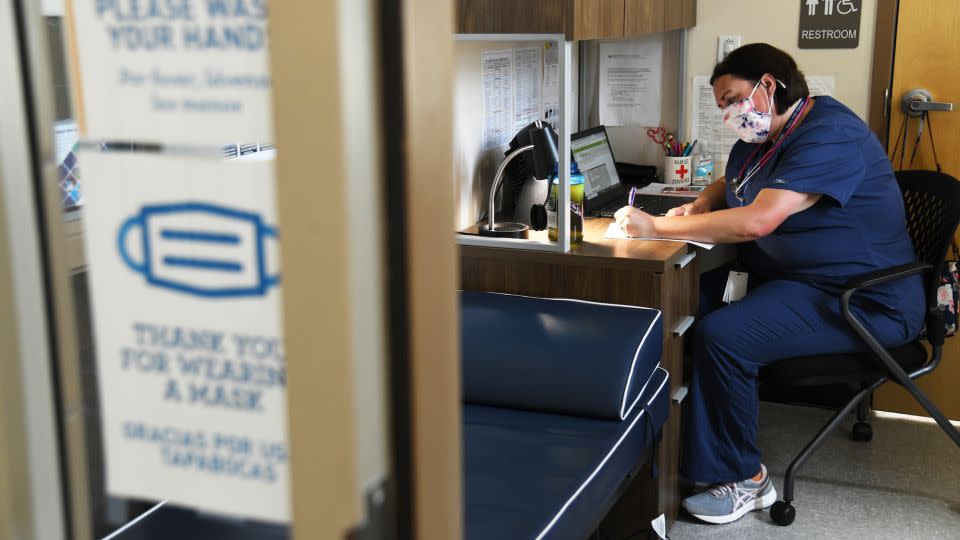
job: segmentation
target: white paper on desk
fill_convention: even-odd
[[[835,91],[835,75],[806,75],[805,78],[811,96],[833,96]]]
[[[606,239],[646,240],[659,241],[678,241],[685,242],[689,244],[709,250],[713,249],[716,244],[712,243],[694,241],[690,240],[684,240],[664,238],[640,237],[629,237],[617,223],[610,223],[604,237]]]
[[[662,58],[662,39],[659,35],[637,40],[600,43],[599,53],[600,57],[599,106],[600,123],[607,126],[659,126],[661,119]]]
[[[714,177],[718,178],[724,175],[726,163],[733,145],[738,139],[735,133],[723,124],[721,111],[717,106],[712,87],[709,81],[709,76],[694,76],[693,81],[694,93],[692,107],[691,139],[698,141],[697,146],[708,151],[714,159]]]

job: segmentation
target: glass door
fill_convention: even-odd
[[[35,335],[16,335],[9,364],[32,382],[15,398],[20,412],[4,407],[3,432],[32,437],[15,452],[0,452],[0,480],[19,462],[29,467],[14,486],[31,483],[30,538],[114,539],[165,538],[202,539],[371,538],[387,536],[412,537],[412,452],[419,439],[411,433],[410,346],[401,339],[410,320],[405,281],[391,293],[390,280],[403,254],[390,249],[388,167],[402,124],[381,104],[386,86],[382,33],[400,22],[382,15],[383,6],[371,0],[272,6],[268,16],[263,0],[188,2],[151,7],[139,2],[106,3],[6,0],[0,22],[11,47],[0,83],[11,118],[19,118],[24,136],[17,139],[10,120],[0,130],[1,156],[18,155],[19,170],[2,160],[5,273],[0,273],[0,294],[24,296],[7,315]],[[26,508],[14,490],[0,489],[0,508]],[[387,507],[404,508],[387,521]],[[19,418],[20,428],[9,428],[7,418]]]

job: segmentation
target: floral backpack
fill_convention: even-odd
[[[952,243],[953,260],[947,260],[941,274],[937,292],[937,302],[944,315],[945,337],[950,337],[956,335],[958,319],[957,310],[960,301],[960,278],[958,278],[958,261],[960,261],[960,251],[956,243]]]

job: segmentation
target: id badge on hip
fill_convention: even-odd
[[[747,294],[748,280],[748,272],[729,271],[727,280],[722,299],[727,304],[740,300]]]

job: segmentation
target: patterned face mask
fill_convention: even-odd
[[[763,143],[769,138],[772,118],[771,112],[762,113],[757,110],[753,102],[752,97],[760,84],[759,80],[748,97],[744,99],[729,105],[722,110],[723,121],[726,126],[735,132],[740,139],[748,143]],[[774,105],[772,97],[768,97],[769,111],[773,111]],[[786,87],[782,82],[777,81],[781,86]],[[767,95],[765,90],[763,95]]]

